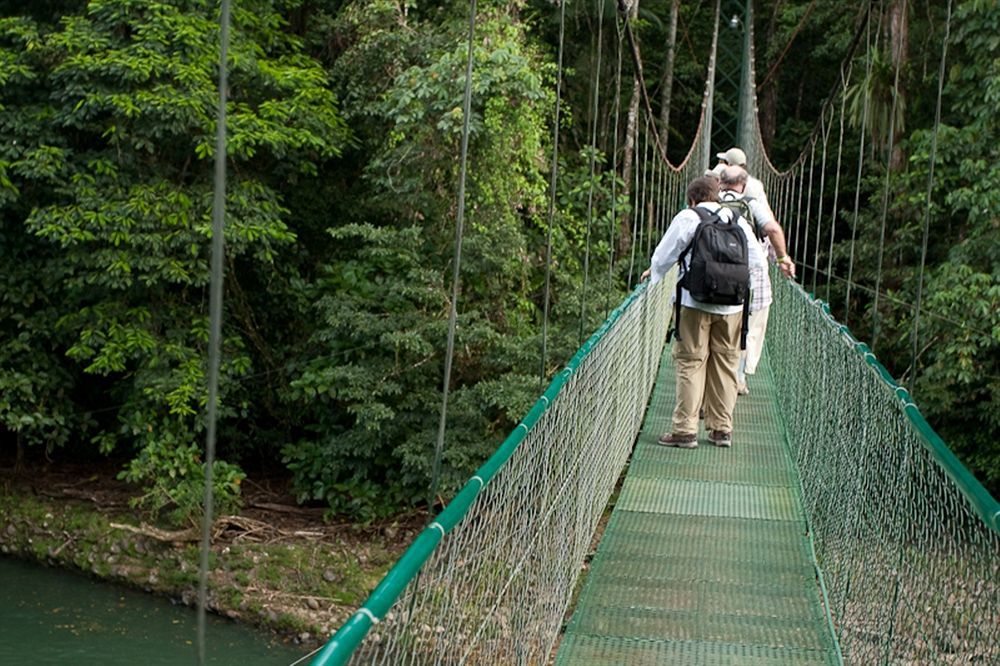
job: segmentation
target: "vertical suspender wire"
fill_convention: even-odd
[[[779,220],[783,220],[787,224],[794,224],[794,217],[791,213],[795,181],[795,175],[793,171],[787,177],[783,179],[782,186],[781,210]],[[786,245],[787,247],[791,239],[786,239]]]
[[[796,223],[795,205],[796,199],[796,190],[799,177],[800,165],[793,165],[792,171],[789,175],[788,188],[786,195],[786,203],[787,209],[785,217],[792,226]],[[786,243],[786,245],[790,243],[790,238]]]
[[[447,417],[449,393],[457,324],[457,305],[460,282],[460,275],[466,192],[468,147],[470,130],[472,83],[475,44],[476,0],[470,0],[470,14],[468,32],[468,47],[463,104],[463,121],[461,141],[454,252],[452,278],[452,285],[443,380],[442,385],[442,401],[432,469],[432,476],[428,499],[428,510],[432,512],[439,484]]]
[[[559,36],[558,41],[558,61],[553,136],[552,162],[550,176],[550,192],[547,221],[548,220],[545,263],[544,301],[542,331],[541,358],[539,382],[540,387],[544,386],[546,376],[548,324],[551,298],[551,276],[553,227],[555,223],[555,207],[558,172],[558,155],[560,128],[561,96],[561,85],[563,74],[563,62],[565,19],[565,5],[567,0],[560,0]]]
[[[652,164],[653,177],[651,187],[650,205],[652,214],[650,227],[651,231],[651,246],[655,247],[661,237],[660,233],[660,214],[661,210],[660,201],[662,180],[663,174],[661,166],[661,160],[655,155]]]
[[[665,166],[661,157],[656,156],[654,163],[654,173],[656,174],[653,199],[654,223],[653,246],[655,247],[662,236],[663,192],[665,184]]]
[[[794,195],[796,183],[795,166],[794,164],[788,174],[784,198],[784,209],[778,218],[785,230],[787,251],[791,255],[794,251],[793,243],[796,232],[794,227],[795,223],[794,210]]]
[[[798,189],[795,218],[796,237],[795,242],[796,247],[794,256],[803,258],[801,263],[805,264],[805,257],[799,251],[799,247],[802,235],[802,205],[805,187],[805,159],[803,159],[799,168]]]
[[[632,222],[630,258],[627,282],[628,289],[632,289],[635,264],[636,247],[639,243],[638,233],[640,229],[639,222],[639,211],[641,207],[638,190],[639,186],[639,168],[634,156],[638,151],[633,152],[633,168],[632,177],[633,183],[631,188],[632,194],[631,214]],[[641,127],[637,122],[636,129],[637,133],[642,131]]]
[[[797,166],[793,165],[789,172],[785,183],[785,187],[783,209],[778,217],[785,229],[786,237],[786,246],[789,254],[794,253],[793,241],[796,234],[794,226],[795,225],[794,208],[794,197],[796,178],[795,170]]]
[[[878,339],[880,318],[878,308],[882,274],[887,223],[890,184],[892,172],[892,156],[895,146],[895,124],[898,98],[900,71],[900,58],[896,57],[892,102],[890,109],[888,150],[886,156],[886,169],[882,203],[880,236],[876,282],[873,312],[873,329],[870,349],[875,354]],[[904,544],[904,529],[898,528],[893,536],[898,549],[897,563],[893,573],[893,596],[888,626],[888,633],[885,640],[885,652],[881,663],[890,664],[894,633],[899,615],[902,586],[902,568],[906,551]],[[901,464],[902,470],[901,478],[906,479],[910,456],[904,448]],[[908,0],[903,0],[901,10],[904,17],[908,11]],[[902,29],[895,50],[898,55],[902,47]],[[894,45],[889,44],[890,52]]]
[[[831,285],[833,281],[833,255],[836,223],[839,211],[838,209],[842,162],[845,122],[846,98],[845,94],[852,69],[848,63],[846,76],[842,67],[841,74],[842,87],[840,92],[841,98],[838,143],[833,202],[833,214],[831,222],[828,250],[826,300],[829,304],[831,294]]]
[[[810,224],[810,219],[812,208],[813,185],[816,145],[816,139],[814,134],[811,144],[809,167],[809,174],[808,193],[806,199],[806,208],[805,217],[802,224],[805,230],[803,247],[801,256],[805,258],[805,266],[810,266],[807,253],[809,246]],[[810,268],[815,274],[815,260]]]
[[[647,178],[648,182],[646,202],[648,219],[647,224],[647,241],[646,260],[651,257],[653,249],[658,241],[656,234],[658,224],[656,199],[660,175],[658,161],[655,157],[655,147],[654,152],[650,154]],[[647,131],[655,134],[657,130],[651,123],[647,123],[648,127]]]
[[[778,220],[784,221],[784,225],[786,230],[786,234],[790,234],[788,227],[790,220],[788,213],[788,197],[790,178],[784,178],[779,181],[777,203],[775,210],[776,215]],[[786,246],[789,239],[786,238]]]
[[[647,226],[649,231],[649,242],[647,246],[647,259],[652,256],[652,251],[655,247],[659,239],[656,234],[658,226],[657,216],[658,214],[658,207],[656,201],[659,186],[660,172],[659,160],[656,154],[655,146],[651,146],[652,150],[650,155],[648,204],[649,221]],[[655,139],[657,137],[657,130],[654,124],[650,121],[648,131],[652,133]]]
[[[783,197],[782,210],[779,218],[786,230],[786,246],[790,255],[793,250],[792,244],[794,232],[793,226],[795,222],[792,212],[793,208],[795,181],[795,174],[792,170],[785,181]]]
[[[642,141],[642,160],[638,176],[640,180],[638,187],[641,194],[640,203],[642,210],[641,227],[642,247],[643,259],[650,255],[649,244],[649,214],[648,199],[650,179],[649,174],[650,165],[649,154],[649,134],[650,130],[648,123],[644,122],[637,125],[643,128]]]
[[[849,324],[851,312],[851,295],[853,283],[853,272],[857,234],[859,222],[860,199],[864,161],[865,147],[870,101],[870,82],[872,74],[871,12],[869,11],[867,20],[866,47],[866,69],[864,81],[864,96],[860,129],[859,145],[855,195],[849,254],[848,268],[843,316],[845,326]]]
[[[820,183],[817,207],[816,234],[813,261],[814,266],[812,278],[812,291],[814,295],[817,291],[817,281],[819,270],[819,255],[822,226],[823,210],[824,203],[828,145],[831,127],[827,124],[826,115],[826,109],[824,108],[821,115],[821,134],[823,142],[820,172]]]
[[[933,190],[937,146],[941,120],[941,111],[943,90],[946,68],[947,47],[950,36],[950,25],[952,9],[952,0],[948,0],[944,36],[939,71],[938,86],[933,133],[929,158],[929,168],[920,265],[915,304],[913,328],[911,335],[911,362],[909,382],[909,392],[913,395],[918,368],[917,364],[919,355],[919,326],[922,303],[923,288],[929,237],[929,229]]]
[[[788,179],[782,179],[778,181],[777,186],[778,190],[776,200],[776,205],[774,208],[776,215],[779,220],[785,220],[788,224],[787,206]]]
[[[594,3],[598,10],[598,23],[595,73],[593,79],[593,94],[591,100],[591,150],[589,162],[589,173],[590,179],[587,208],[586,244],[584,262],[584,279],[581,297],[581,305],[579,339],[579,346],[584,345],[585,325],[587,317],[587,303],[593,218],[593,207],[596,171],[597,135],[597,120],[599,113],[600,88],[603,42],[603,6],[599,3]]]
[[[636,206],[635,211],[637,230],[637,243],[639,247],[638,252],[644,256],[646,251],[647,236],[646,229],[647,210],[645,201],[647,180],[647,151],[648,127],[637,118],[636,125],[637,136],[636,147],[635,172],[636,181],[635,192]],[[638,114],[642,114],[641,108]],[[636,273],[640,272],[637,267]]]
[[[225,200],[226,186],[226,127],[227,77],[230,12],[230,0],[222,0],[220,10],[219,94],[217,116],[212,224],[210,295],[210,322],[205,470],[204,497],[197,600],[197,659],[199,666],[206,664],[206,616],[209,557],[211,547],[214,498],[213,468],[215,460],[219,374],[221,351],[221,324],[222,316]]]
[[[895,124],[898,100],[898,88],[901,69],[897,58],[894,75],[894,83],[892,91],[892,103],[890,109],[888,147],[886,158],[886,172],[882,200],[880,236],[878,255],[876,280],[872,313],[873,317],[871,342],[870,347],[873,353],[876,349],[880,326],[879,305],[887,224],[892,155],[895,147]],[[896,51],[902,48],[902,31],[896,45]],[[907,0],[903,0],[902,11],[904,15],[908,11]]]
[[[785,181],[777,176],[773,176],[765,182],[766,191],[772,191],[772,195],[771,208],[775,215],[776,219],[780,220],[784,219],[783,212],[783,202]]]
[[[806,268],[807,258],[800,250],[799,246],[802,245],[803,231],[803,204],[805,199],[806,183],[806,171],[807,161],[804,155],[798,170],[798,194],[796,208],[796,228],[797,232],[796,245],[796,253],[792,256],[800,257],[804,268]],[[804,272],[801,279],[805,279]]]
[[[669,183],[668,164],[664,157],[657,160],[660,167],[660,182],[658,188],[658,202],[657,206],[658,216],[657,236],[656,240],[657,244],[665,232],[666,224],[666,212],[669,204],[668,204],[666,191]]]
[[[630,270],[629,286],[633,286],[632,277],[640,272],[636,267],[641,255],[645,253],[645,213],[644,194],[645,184],[644,171],[646,166],[644,136],[645,127],[640,118],[636,117],[636,136],[633,161],[634,167],[633,171],[634,191],[633,221],[634,225],[632,263]],[[641,116],[641,108],[637,113]]]
[[[610,313],[611,303],[611,295],[613,291],[616,241],[616,236],[619,227],[617,201],[617,184],[618,180],[617,169],[618,134],[620,117],[623,26],[616,10],[615,15],[617,38],[617,62],[615,82],[614,111],[614,118],[612,134],[611,161],[611,193],[609,235],[609,260],[608,287],[605,302],[605,318]],[[604,10],[603,2],[599,0],[602,14]]]
[[[786,237],[786,244],[787,250],[790,255],[794,252],[793,242],[795,233],[794,225],[795,221],[793,212],[795,183],[795,165],[793,165],[789,171],[785,183],[784,195],[782,204],[783,208],[778,218],[785,231]]]
[[[656,128],[650,127],[648,117],[645,124],[646,132],[642,139],[642,206],[645,211],[643,218],[645,229],[646,252],[645,256],[648,257],[653,254],[652,244],[653,238],[653,208],[651,200],[653,193],[653,162],[649,154],[649,132],[656,132]]]

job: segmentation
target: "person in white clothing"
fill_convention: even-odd
[[[737,191],[750,205],[758,230],[769,239],[776,255],[779,268],[786,277],[794,278],[796,271],[794,262],[788,254],[784,232],[770,207],[761,181],[751,176],[745,169],[747,160],[745,152],[736,146],[722,153],[717,154],[719,162],[713,170],[719,175],[721,181],[721,190]]]
[[[767,269],[755,268],[750,270],[751,292],[751,307],[746,344],[746,349],[742,351],[739,365],[737,391],[738,395],[749,395],[748,377],[754,375],[758,364],[762,355],[764,339],[766,333],[772,296],[770,280]],[[769,260],[773,260],[774,254],[769,241],[766,237],[761,243],[764,252]]]
[[[739,365],[737,391],[738,395],[745,395],[749,393],[747,375],[754,375],[762,353],[772,296],[770,280],[766,266],[762,268],[754,268],[750,269],[751,293],[751,304],[746,349],[742,351]],[[765,255],[773,252],[769,238],[763,235],[770,224],[777,225],[769,208],[765,208],[759,201],[744,195],[747,176],[745,170],[740,167],[729,166],[722,170],[721,179],[720,201],[725,202],[741,202],[745,204],[758,232],[754,242],[760,242]]]

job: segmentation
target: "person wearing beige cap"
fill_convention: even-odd
[[[762,182],[746,172],[746,153],[738,147],[733,147],[728,150],[717,154],[720,163],[713,169],[723,181],[722,190],[736,190],[742,198],[754,201],[751,207],[757,228],[768,238],[776,254],[778,266],[786,277],[794,278],[796,273],[795,265],[787,251],[785,234],[769,205]],[[740,184],[738,188],[733,185],[734,180],[730,180],[728,186],[725,180],[725,171],[730,171],[731,178],[735,175],[739,176]]]
[[[747,157],[744,151],[737,147],[733,147],[724,152],[717,153],[717,159],[720,161],[714,169],[720,176],[723,169],[727,166],[736,166],[747,169]],[[748,173],[748,178],[745,193],[746,197],[752,197],[760,202],[770,210],[769,203],[762,182]],[[770,217],[774,217],[772,212]]]

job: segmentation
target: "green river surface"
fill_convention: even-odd
[[[190,608],[173,604],[167,599],[135,591],[73,573],[7,558],[0,556],[0,666],[48,664],[119,666],[196,665],[196,613]],[[265,665],[288,666],[305,655],[303,647],[283,645],[265,634],[223,618],[209,614],[206,632],[206,661],[210,664],[249,666]]]

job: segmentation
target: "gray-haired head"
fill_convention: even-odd
[[[745,169],[739,166],[727,166],[722,172],[720,179],[722,188],[731,190],[742,191],[747,183],[748,175]]]

